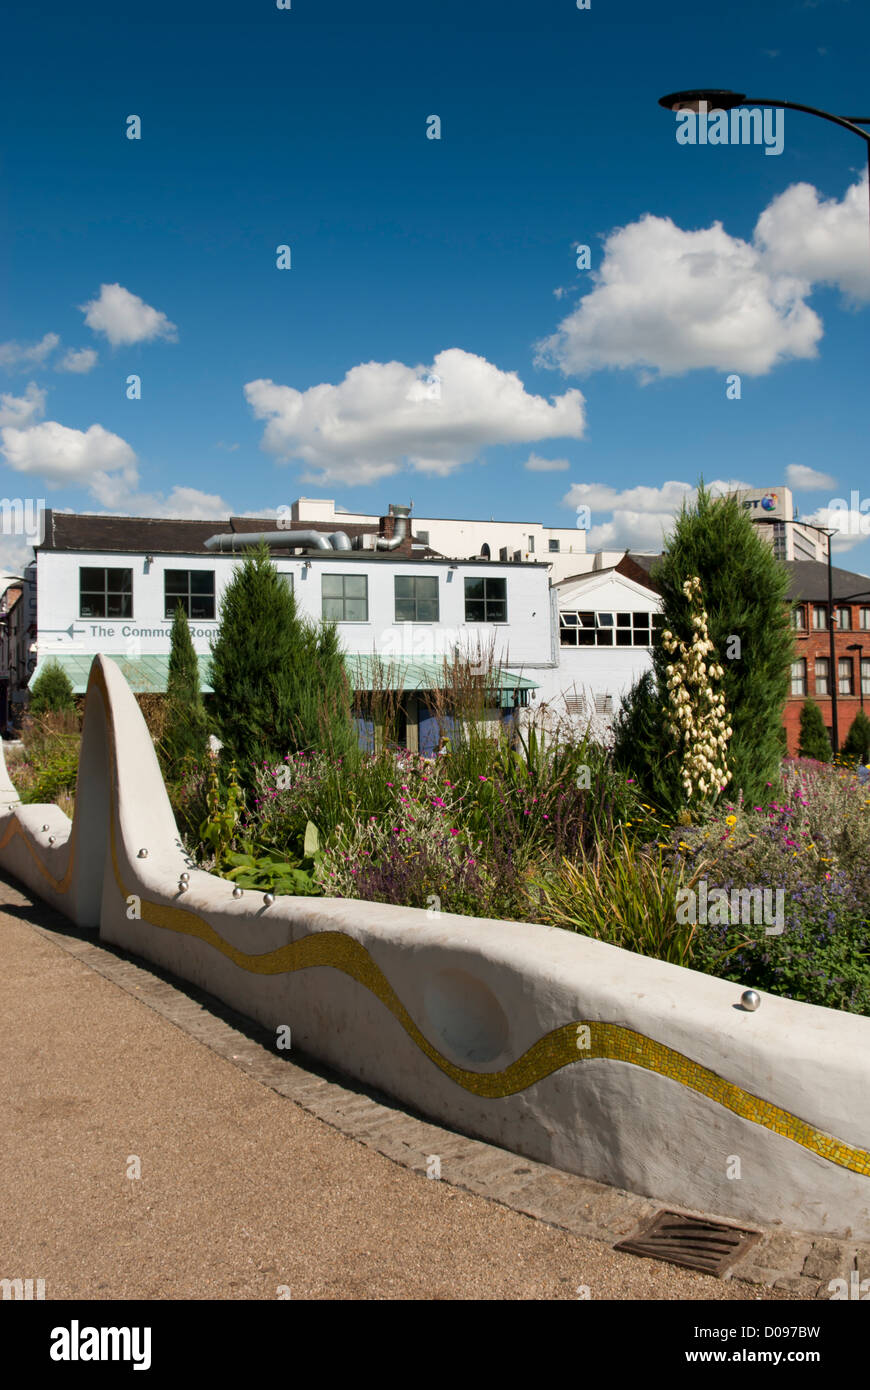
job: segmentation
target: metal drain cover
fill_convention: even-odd
[[[616,1244],[615,1249],[697,1270],[720,1277],[761,1238],[761,1233],[726,1224],[689,1216],[668,1210],[660,1212],[634,1235]]]

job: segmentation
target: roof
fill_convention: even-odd
[[[789,598],[794,601],[800,600],[826,602],[828,598],[828,570],[826,562],[806,560],[784,562],[790,578]],[[832,566],[833,596],[835,600],[856,596],[870,600],[870,576]]]
[[[444,686],[444,658],[434,656],[415,659],[389,659],[367,655],[345,654],[344,660],[353,690],[370,692],[373,688],[410,691],[439,689]],[[134,693],[166,693],[170,655],[156,654],[131,657],[110,653],[111,658],[118,666]],[[42,655],[28,683],[30,687],[50,661],[56,661],[68,675],[75,694],[85,694],[95,653],[58,653]],[[500,705],[512,707],[514,692],[538,689],[535,682],[510,671],[498,669],[497,674]],[[199,654],[198,658],[201,687],[204,693],[212,693],[210,678],[210,656]]]
[[[70,513],[47,509],[45,515],[45,535],[42,543],[33,548],[37,551],[64,551],[171,554],[218,554],[206,549],[205,542],[214,534],[239,534],[257,532],[286,534],[288,529],[317,531],[327,535],[340,529],[352,539],[359,535],[377,533],[371,525],[339,521],[303,521],[279,527],[277,517],[238,517],[204,520],[154,518]],[[440,557],[440,553],[427,545],[414,554],[423,558]],[[374,558],[393,552],[356,552]]]

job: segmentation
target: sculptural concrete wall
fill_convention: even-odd
[[[54,807],[20,805],[4,769],[0,773],[0,866],[79,924],[204,988],[270,1029],[290,1026],[293,1046],[453,1126],[538,1160],[689,1209],[812,1231],[870,1239],[870,1020],[766,995],[754,1014],[741,1009],[739,986],[555,929],[346,900],[281,897],[268,905],[257,891],[234,897],[231,883],[190,866],[185,855],[148,733],[134,697],[113,661],[97,656],[89,683],[74,823]]]

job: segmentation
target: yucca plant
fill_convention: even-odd
[[[694,886],[702,870],[681,860],[667,862],[660,845],[640,847],[621,830],[608,844],[599,840],[588,857],[575,861],[564,859],[558,869],[535,879],[528,889],[539,921],[583,934],[643,955],[683,966],[690,966],[697,925],[677,922],[678,890]]]

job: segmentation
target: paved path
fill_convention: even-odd
[[[788,1293],[720,1280],[613,1251],[607,1245],[554,1228],[484,1198],[418,1175],[330,1127],[215,1052],[33,926],[62,920],[32,908],[19,890],[0,883],[0,1183],[0,1278],[45,1278],[46,1299],[275,1299],[284,1285],[293,1299],[576,1299],[582,1285],[593,1299],[776,1299]],[[141,1163],[141,1178],[126,1176],[135,1157]]]

